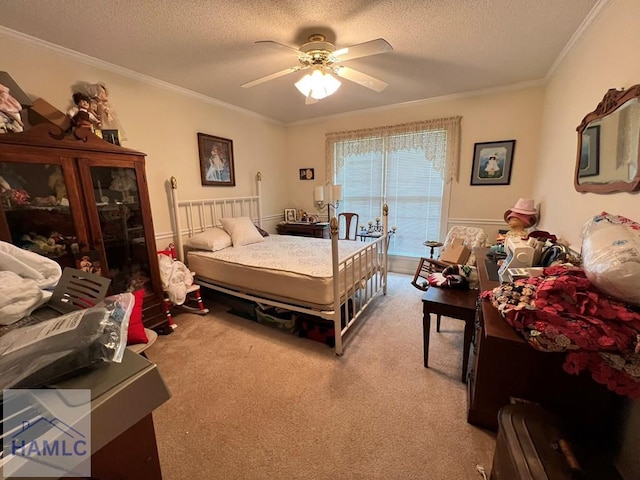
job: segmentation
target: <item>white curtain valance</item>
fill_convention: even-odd
[[[435,170],[439,172],[446,183],[457,178],[460,146],[461,116],[455,116],[380,127],[338,132],[330,132],[326,134],[325,151],[327,172],[327,179],[333,179],[334,161],[333,155],[335,150],[335,165],[339,167],[344,165],[344,156],[373,153],[394,152],[400,150],[407,150],[424,149],[426,160],[432,163]]]

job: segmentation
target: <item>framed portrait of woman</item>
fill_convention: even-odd
[[[202,186],[235,186],[235,177],[233,151],[233,144],[232,140],[201,133],[197,133]]]

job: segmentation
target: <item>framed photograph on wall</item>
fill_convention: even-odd
[[[599,162],[600,140],[600,125],[594,125],[586,128],[582,134],[582,142],[580,156],[580,164],[578,176],[581,178],[586,177],[595,176],[599,174]]]
[[[299,171],[300,180],[314,180],[315,178],[314,168],[300,168]]]
[[[509,185],[511,173],[515,144],[515,140],[475,143],[474,148],[474,153],[470,185]]]
[[[284,209],[284,216],[285,222],[289,223],[292,222],[296,222],[297,220],[297,212],[295,208],[288,208]]]
[[[235,186],[235,177],[233,151],[233,145],[232,140],[201,133],[197,133],[202,185],[209,186]]]

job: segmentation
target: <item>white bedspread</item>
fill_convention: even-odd
[[[210,284],[294,305],[308,307],[318,310],[329,310],[333,307],[334,297],[334,281],[332,273],[331,248],[331,240],[325,239],[280,235],[269,235],[263,242],[237,247],[230,247],[215,252],[199,250],[189,251],[187,255],[189,268],[197,274],[198,282],[205,285]],[[339,270],[338,288],[342,294],[354,285],[369,277],[375,269],[377,247],[368,242],[340,240],[338,244],[340,265]]]
[[[54,261],[32,252],[21,249],[11,244],[0,241],[0,324],[5,325],[12,323],[29,314],[49,296],[44,290],[53,288],[58,282],[62,274],[61,267]]]
[[[326,239],[301,237],[286,235],[272,235],[265,237],[265,241],[237,248],[231,247],[210,254],[211,257],[230,262],[249,266],[297,273],[319,278],[332,277],[331,250],[331,241]],[[338,241],[339,261],[343,260],[356,251],[366,247],[365,242],[345,241]]]

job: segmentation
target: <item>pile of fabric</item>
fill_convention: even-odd
[[[61,267],[54,261],[32,252],[17,247],[9,243],[0,241],[0,325],[9,325],[30,314],[35,309],[48,301],[52,291],[60,279],[62,274]]]
[[[566,372],[573,374],[588,370],[594,379],[616,393],[633,398],[640,398],[640,308],[606,296],[593,286],[583,270],[577,267],[553,266],[544,269],[542,276],[504,284],[491,291],[482,292],[483,298],[489,298],[507,322],[523,335],[530,345],[539,350],[553,352],[568,351],[563,367]]]

